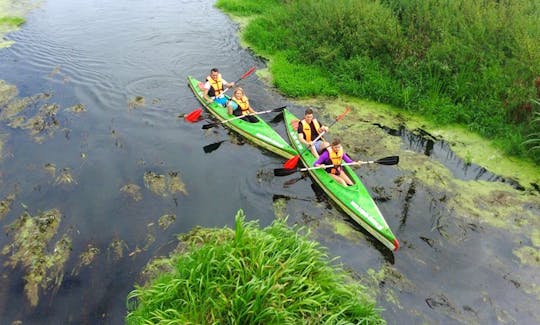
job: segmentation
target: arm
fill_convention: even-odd
[[[233,110],[237,109],[236,108],[236,103],[232,100],[230,100],[227,105],[227,111],[229,115],[233,115]]]
[[[208,94],[209,90],[211,86],[210,86],[209,82],[206,82],[204,85],[204,90],[203,95],[204,99],[208,101],[209,102],[213,102],[213,100]]]
[[[252,108],[250,102],[249,104],[249,99],[248,102],[248,110],[250,114],[256,113],[256,111]]]
[[[343,160],[347,163],[353,163],[354,161],[345,153],[344,152],[342,159],[343,157]]]
[[[329,158],[329,154],[327,150],[326,150],[322,152],[319,157],[314,163],[313,166],[317,166],[321,165]]]
[[[311,143],[305,140],[305,136],[304,136],[302,123],[301,120],[298,124],[297,133],[298,131],[298,137],[301,143],[302,143],[307,146],[310,146],[311,144]]]

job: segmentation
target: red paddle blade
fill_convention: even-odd
[[[295,169],[298,163],[300,156],[298,155],[295,156],[286,161],[283,165],[285,169]]]
[[[245,78],[251,74],[256,70],[256,66],[253,67],[242,75],[240,78],[240,80],[241,80]]]
[[[184,116],[185,120],[186,120],[192,123],[196,122],[199,118],[202,112],[202,108],[199,108],[191,112]]]

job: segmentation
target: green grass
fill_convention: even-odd
[[[439,125],[461,125],[489,139],[511,155],[528,158],[540,163],[540,150],[526,150],[527,143],[518,140],[534,137],[536,130],[530,125],[539,110],[537,104],[533,110],[528,109],[540,92],[534,81],[540,74],[540,9],[537,0],[496,1],[387,0],[383,1],[361,0],[265,0],[220,0],[215,4],[223,10],[235,15],[252,17],[241,36],[258,53],[270,58],[274,83],[285,95],[302,98],[318,95],[334,95],[344,94],[385,103],[424,117]],[[514,135],[511,141],[506,140],[508,134]],[[265,10],[255,10],[258,5]]]
[[[352,281],[335,262],[330,260],[325,252],[316,242],[310,241],[301,228],[290,229],[283,219],[261,230],[255,222],[246,222],[243,214],[240,210],[236,217],[235,230],[227,229],[203,233],[197,230],[184,237],[188,250],[159,264],[168,264],[168,271],[156,277],[145,286],[139,286],[129,294],[127,324],[346,324],[350,323],[385,324],[374,304],[364,292],[364,288]]]
[[[2,16],[4,17],[0,17],[0,25],[8,25],[12,26],[19,27],[27,21],[24,18],[11,16]]]

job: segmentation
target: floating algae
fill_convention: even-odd
[[[13,234],[13,242],[3,247],[2,252],[3,256],[9,254],[9,258],[5,265],[14,268],[19,265],[24,269],[25,293],[32,306],[36,306],[39,300],[39,288],[45,290],[51,287],[58,288],[62,282],[64,271],[64,266],[69,256],[71,248],[71,239],[65,234],[54,244],[54,248],[52,252],[47,252],[51,239],[56,235],[62,217],[59,209],[51,209],[40,214],[34,217],[27,212],[25,212],[16,220],[8,226],[8,232]]]
[[[142,107],[145,105],[145,101],[144,97],[140,96],[136,96],[128,101],[128,105],[129,109],[133,109],[138,107]]]
[[[138,201],[142,200],[141,187],[135,184],[127,184],[120,189],[120,191],[125,193],[129,195],[134,201]]]
[[[169,194],[180,193],[187,195],[187,191],[185,188],[185,184],[181,181],[180,176],[178,172],[169,172],[168,175],[157,174],[149,171],[144,173],[144,183],[146,187],[156,194],[165,197],[169,195]]]
[[[69,168],[63,168],[60,174],[60,175],[57,176],[54,183],[57,185],[64,184],[73,184],[71,183],[77,184],[77,183],[73,177]]]
[[[122,258],[124,253],[124,249],[128,248],[127,244],[122,240],[117,238],[112,241],[108,248],[108,257],[112,257],[113,261],[117,261]]]
[[[184,184],[180,178],[180,176],[178,172],[169,172],[169,190],[171,194],[178,193],[180,193],[186,195],[188,194]]]
[[[56,165],[53,163],[46,163],[44,166],[44,170],[50,175],[54,178],[56,175]]]
[[[84,252],[83,251],[79,257],[79,262],[75,267],[72,272],[72,275],[77,275],[82,267],[90,265],[94,260],[95,258],[100,252],[99,248],[95,247],[93,244],[89,244],[88,243],[87,248]]]
[[[162,215],[159,219],[158,223],[160,227],[162,230],[166,230],[176,219],[176,215],[168,214]]]
[[[13,202],[15,199],[15,194],[9,194],[5,199],[0,201],[0,220],[1,220],[8,214],[11,209],[11,206]]]
[[[71,112],[76,113],[86,112],[87,110],[86,106],[82,104],[76,104],[76,105],[66,108],[66,110]]]

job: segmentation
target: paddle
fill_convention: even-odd
[[[206,153],[209,153],[216,150],[220,147],[222,143],[226,141],[227,140],[223,140],[213,143],[210,144],[203,147],[203,151]]]
[[[197,109],[189,113],[184,116],[185,120],[192,123],[197,122],[202,112],[202,108],[197,108]],[[254,66],[246,72],[238,79],[233,83],[236,84],[250,75],[256,70],[256,66]],[[232,87],[228,87],[218,96],[223,96],[223,95],[227,90],[231,88]]]
[[[305,148],[298,154],[286,161],[283,165],[285,169],[295,169],[298,164],[299,159],[302,154],[311,147],[311,145],[321,138],[326,132],[323,132],[313,140],[311,144]],[[347,114],[350,112],[350,108],[348,106],[345,111],[341,114],[335,118],[335,120],[327,127],[328,129],[340,120]]]
[[[289,169],[285,168],[280,168],[274,169],[274,176],[285,176],[290,175],[297,172],[301,172],[318,169],[323,169],[333,167],[336,165],[322,165],[320,166],[304,168]],[[399,156],[390,156],[374,161],[360,161],[349,163],[340,164],[343,166],[348,165],[353,165],[370,164],[374,163],[384,165],[395,165],[399,163]]]
[[[229,122],[235,120],[240,119],[246,116],[250,116],[259,115],[272,112],[282,112],[286,107],[287,106],[283,106],[278,108],[268,110],[260,111],[253,113],[245,115],[239,116],[218,122],[206,124],[202,126],[202,129],[207,129]]]

